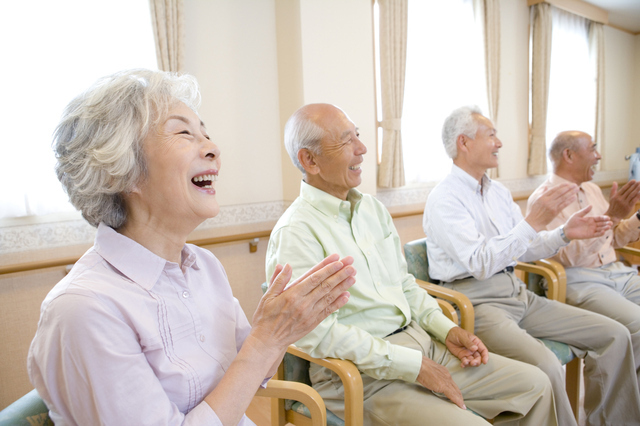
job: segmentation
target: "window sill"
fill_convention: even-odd
[[[437,185],[437,181],[427,183],[413,184],[398,188],[378,188],[376,197],[385,205],[394,218],[420,214],[423,213],[425,204],[430,191]],[[515,179],[496,179],[509,189],[515,201],[519,201],[526,200],[535,189],[546,179],[546,175]],[[614,181],[621,182],[626,182],[628,178],[628,170],[616,170],[614,171],[600,171],[595,174],[593,182],[604,188],[609,187]]]

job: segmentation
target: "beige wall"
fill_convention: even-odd
[[[635,51],[634,53],[635,61],[633,74],[634,86],[633,97],[634,101],[632,117],[632,121],[633,125],[631,133],[635,137],[634,146],[636,147],[640,147],[640,140],[638,140],[638,135],[640,135],[640,67],[640,34],[634,36]]]
[[[185,4],[186,44],[185,71],[194,74],[201,84],[203,101],[200,113],[210,133],[221,147],[223,168],[217,186],[221,206],[286,199],[291,200],[297,196],[301,174],[290,165],[290,161],[283,151],[281,130],[290,114],[305,103],[328,102],[341,106],[360,127],[362,137],[371,153],[375,153],[375,126],[372,21],[371,0],[288,0],[276,2],[272,0],[211,0],[187,0]],[[369,155],[365,161],[362,190],[375,194],[375,155]]]
[[[640,77],[636,68],[636,51],[637,37],[614,28],[605,27],[605,138],[602,151],[603,159],[603,169],[610,170],[628,168],[628,162],[624,160],[624,156],[634,152],[636,146],[640,146],[640,142],[637,138],[638,133],[633,131],[638,121],[637,111],[638,98],[633,96],[634,90],[640,83]]]
[[[501,14],[501,51],[499,113],[495,124],[498,131],[498,135],[503,143],[500,156],[500,177],[506,179],[522,178],[526,176],[526,168],[528,152],[528,117],[529,87],[528,77],[529,59],[528,47],[529,39],[529,10],[524,0],[500,0]]]
[[[278,85],[278,71],[274,0],[254,0],[232,1],[186,0],[185,5],[185,71],[196,76],[200,82],[203,101],[200,112],[210,135],[221,148],[222,169],[217,184],[218,200],[222,206],[278,200],[282,200],[282,187]]]

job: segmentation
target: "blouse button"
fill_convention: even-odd
[[[188,298],[190,295],[188,291],[183,291],[182,295],[183,297],[184,298]]]
[[[204,335],[200,335],[200,341],[203,342],[205,341],[205,337]]]

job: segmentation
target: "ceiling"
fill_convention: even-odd
[[[609,24],[616,27],[622,28],[635,34],[640,34],[640,0],[583,0],[586,2],[594,5],[606,10],[609,14]]]

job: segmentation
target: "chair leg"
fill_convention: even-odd
[[[566,365],[566,389],[573,412],[577,422],[579,421],[580,401],[580,387],[583,364],[582,359],[576,357]]]
[[[284,426],[287,422],[286,423],[285,404],[285,400],[280,398],[271,398],[271,426]]]
[[[286,418],[285,399],[277,398],[271,398],[271,426],[283,426],[287,423]],[[284,364],[285,363],[281,362],[276,373],[275,378],[279,380],[284,380]]]

